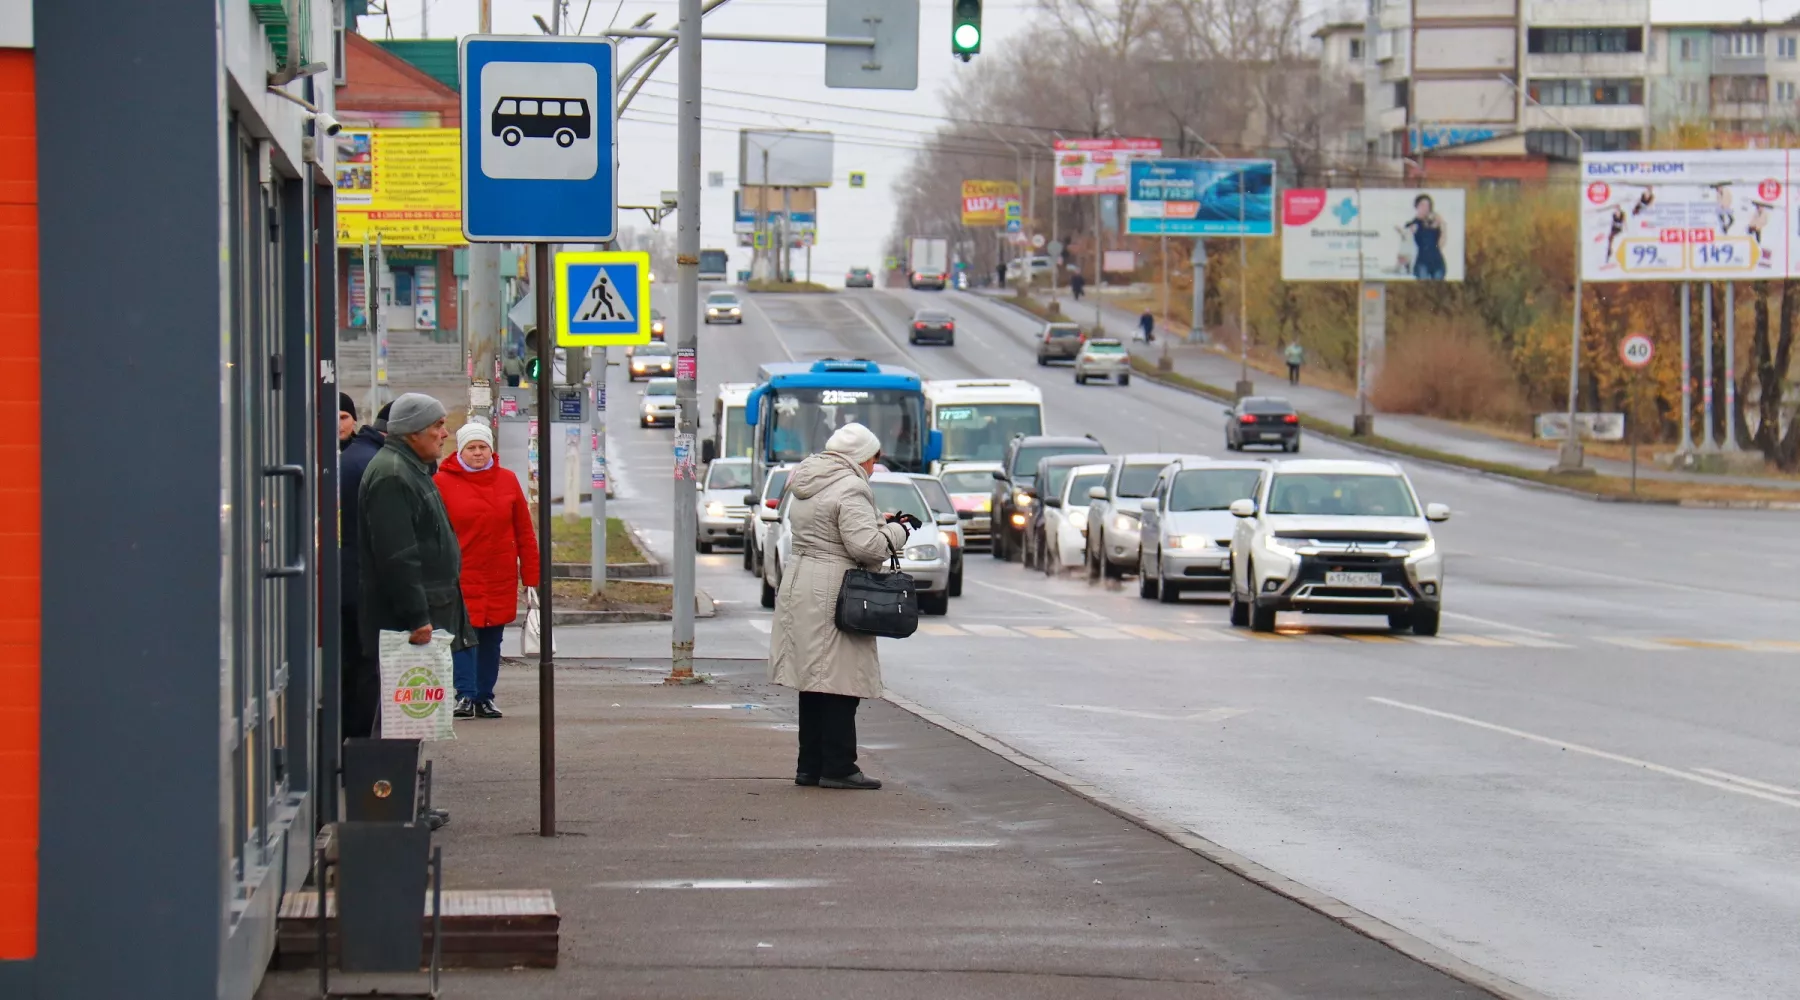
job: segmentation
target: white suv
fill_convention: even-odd
[[[1233,501],[1229,510],[1239,519],[1232,542],[1231,623],[1261,632],[1273,631],[1278,611],[1387,616],[1390,627],[1428,636],[1438,632],[1443,588],[1443,560],[1430,527],[1449,518],[1450,510],[1441,504],[1421,505],[1405,473],[1390,462],[1293,460],[1276,462],[1258,486],[1258,496]]]

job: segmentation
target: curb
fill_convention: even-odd
[[[551,617],[552,625],[572,625],[618,624],[673,621],[672,613],[641,611],[595,610],[575,609],[564,610],[552,607]],[[696,609],[695,618],[700,619],[717,617],[716,602],[705,592],[697,588],[695,592]],[[521,606],[518,610],[518,620],[522,620],[527,609]]]
[[[928,723],[964,739],[1117,816],[1209,860],[1251,882],[1321,914],[1408,957],[1503,1000],[1552,1000],[1549,996],[1467,962],[1437,946],[1331,896],[1282,875],[1185,828],[1146,815],[1088,783],[1041,762],[992,737],[947,718],[887,690],[883,697],[890,703]]]
[[[663,567],[653,562],[628,563],[620,564],[609,562],[607,566],[607,580],[624,580],[654,578],[663,575]],[[591,563],[584,562],[578,563],[559,562],[554,564],[552,570],[552,579],[588,579],[591,575]]]

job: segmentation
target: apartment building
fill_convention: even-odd
[[[1652,129],[1660,139],[1683,139],[1708,146],[1731,147],[1786,144],[1800,129],[1800,17],[1781,23],[1679,23],[1653,26],[1650,45],[1651,71],[1648,81],[1648,108]]]

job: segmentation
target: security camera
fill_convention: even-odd
[[[337,119],[328,113],[321,111],[315,113],[311,116],[317,130],[325,136],[336,136],[342,129],[342,125]]]

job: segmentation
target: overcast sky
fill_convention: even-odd
[[[726,187],[703,191],[702,246],[732,248],[734,267],[747,267],[748,251],[737,251],[731,228],[731,191],[737,184],[737,132],[742,127],[823,129],[836,133],[835,186],[820,193],[819,242],[812,255],[813,273],[835,281],[851,266],[878,267],[894,211],[892,189],[917,146],[945,112],[940,97],[945,86],[968,68],[949,54],[950,0],[922,0],[918,91],[833,90],[823,85],[823,53],[819,47],[713,42],[705,47],[702,173],[724,172]],[[659,191],[675,188],[676,58],[670,57],[640,93],[619,128],[621,200],[634,203],[656,202]],[[731,0],[706,18],[710,30],[794,34],[824,34],[825,0]],[[421,7],[427,9],[429,37],[453,37],[477,31],[477,0],[388,0],[391,17],[363,17],[359,29],[371,38],[385,38],[390,19],[393,37],[421,38]],[[648,12],[656,14],[652,27],[674,28],[678,8],[673,0],[566,0],[570,34],[585,21],[587,35],[629,24]],[[1655,0],[1656,21],[1787,18],[1800,9],[1800,0]],[[984,5],[984,53],[998,51],[1033,17],[1041,17],[1033,0],[988,0]],[[554,0],[492,0],[495,33],[537,34],[533,13],[548,19]],[[858,190],[846,187],[850,171],[866,172],[869,187]],[[624,42],[627,63],[647,41]],[[641,216],[620,219],[622,225],[644,226]]]

